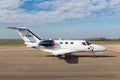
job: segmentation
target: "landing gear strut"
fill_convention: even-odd
[[[64,55],[58,55],[58,58],[61,59],[65,59],[67,57]]]
[[[96,58],[96,55],[92,49],[93,58]]]
[[[93,58],[96,58],[96,56],[94,52],[94,47],[90,46],[88,49],[90,50],[93,55]]]
[[[96,58],[96,56],[94,52],[92,52],[93,56],[93,58]]]

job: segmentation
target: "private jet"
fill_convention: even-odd
[[[24,45],[25,43],[26,47],[29,47],[39,49],[43,51],[49,52],[50,53],[54,56],[56,56],[60,59],[62,59],[66,58],[66,54],[70,53],[81,52],[89,52],[93,53],[93,57],[95,58],[96,56],[95,52],[101,52],[106,51],[106,47],[103,46],[90,43],[88,41],[84,40],[60,40],[62,39],[57,40],[47,39],[49,40],[44,40],[38,37],[32,32],[28,29],[24,27],[8,27],[6,28],[12,29],[17,31],[24,41]]]

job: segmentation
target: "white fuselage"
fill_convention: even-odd
[[[83,51],[81,52],[86,51],[97,52],[101,52],[106,50],[106,48],[102,46],[94,44],[92,44],[84,40],[43,40],[38,37],[28,29],[23,27],[7,27],[10,29],[16,30],[22,38],[24,41],[27,47],[38,48],[44,51],[50,52],[54,55],[61,55],[69,53],[78,52]]]
[[[106,48],[102,46],[94,44],[88,43],[87,41],[83,40],[54,40],[55,42],[55,46],[51,47],[49,47],[41,48],[41,45],[40,48],[40,49],[44,51],[51,52],[55,55],[58,55],[71,52],[81,52],[88,51],[101,52],[106,50]]]

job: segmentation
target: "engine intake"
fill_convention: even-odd
[[[55,45],[55,41],[53,40],[43,40],[45,41],[41,41],[39,44],[39,45],[47,47],[54,46]]]

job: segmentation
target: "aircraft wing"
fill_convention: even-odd
[[[78,50],[65,49],[58,49],[60,50],[56,50],[51,53],[54,55],[60,55],[70,53],[78,52]]]

